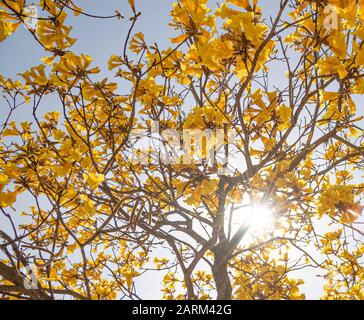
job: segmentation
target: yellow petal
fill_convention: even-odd
[[[135,1],[133,0],[128,0],[130,6],[135,13]]]

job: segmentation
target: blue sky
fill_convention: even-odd
[[[77,17],[70,16],[67,25],[73,25],[72,35],[79,39],[71,50],[78,54],[87,54],[94,58],[94,62],[101,67],[103,77],[112,76],[107,70],[107,62],[111,54],[117,54],[121,52],[129,23],[124,20],[117,20],[93,19],[81,15]],[[21,26],[15,34],[0,43],[0,74],[6,77],[14,77],[32,67],[41,63],[40,59],[46,55],[42,48],[36,44],[29,32]],[[168,25],[170,20],[169,13],[174,1],[170,0],[135,0],[137,9],[143,12],[135,31],[143,31],[147,43],[157,42],[161,48],[168,46],[168,39],[177,34]],[[116,9],[124,16],[130,16],[131,12],[126,0],[78,0],[74,1],[87,12],[99,15],[112,15]],[[145,298],[159,298],[158,289],[161,278],[156,274],[143,279],[143,291],[139,294]],[[319,282],[315,274],[310,273],[305,276],[306,283],[304,290],[308,298],[317,298],[321,291]],[[259,2],[265,15],[274,14],[277,10],[280,0],[263,0]],[[50,97],[47,101],[47,105],[42,106],[44,112],[57,108],[57,99]],[[16,120],[25,121],[29,115],[30,110],[22,110],[16,114]],[[25,199],[20,206],[26,207]],[[5,107],[0,104],[0,108]]]

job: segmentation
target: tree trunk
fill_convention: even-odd
[[[217,300],[231,300],[232,298],[232,288],[228,272],[226,259],[223,256],[223,254],[216,254],[215,252],[214,265],[213,269],[212,271],[216,287],[217,293]]]

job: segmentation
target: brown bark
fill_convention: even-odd
[[[217,295],[217,300],[232,300],[232,288],[229,276],[228,269],[228,263],[226,258],[224,252],[215,252],[214,265],[212,271],[216,287]]]

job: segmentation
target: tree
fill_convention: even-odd
[[[133,32],[141,16],[137,1],[129,0],[129,11],[104,17],[88,13],[70,0],[40,0],[37,6],[40,16],[32,17],[25,0],[1,0],[0,42],[12,35],[21,24],[27,26],[29,33],[48,56],[17,79],[0,78],[3,99],[1,109],[9,111],[0,130],[0,209],[3,215],[0,232],[0,293],[3,298],[32,299],[56,299],[62,297],[78,299],[138,299],[143,287],[136,287],[135,280],[157,270],[164,276],[162,291],[164,299],[303,299],[301,274],[305,268],[321,274],[325,299],[364,299],[364,282],[362,209],[364,152],[362,111],[356,105],[364,91],[364,1],[277,0],[277,13],[269,18],[256,0],[227,0],[214,7],[205,0],[179,0],[172,6],[170,27],[177,33],[169,48],[161,49],[158,44],[148,44],[143,34]],[[84,15],[92,19],[118,19],[131,24],[122,49],[110,57],[109,69],[115,75],[112,80],[105,78],[89,56],[71,51],[75,39],[67,22],[68,14]],[[59,103],[55,110],[43,114],[40,109],[47,95],[56,95]],[[32,108],[32,119],[19,123],[13,115],[24,108]],[[27,209],[20,213],[18,203],[27,203]],[[277,70],[286,77],[278,80]]]

